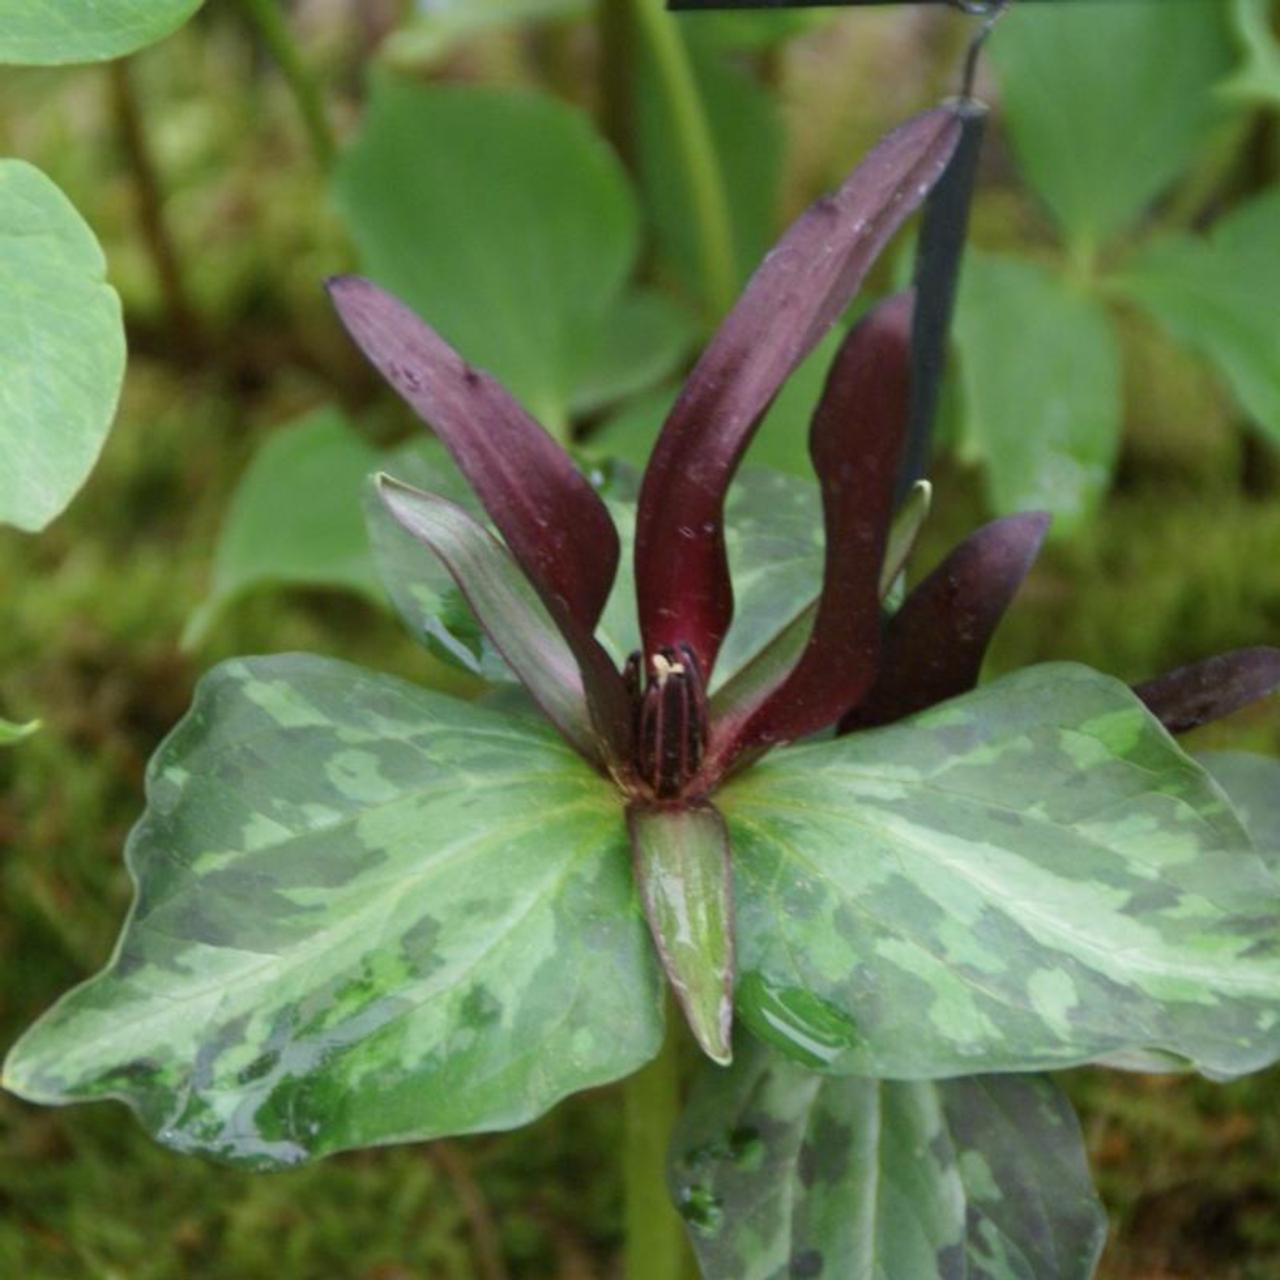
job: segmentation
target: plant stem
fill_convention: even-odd
[[[192,361],[198,358],[204,347],[203,332],[196,312],[189,299],[179,255],[164,214],[163,195],[132,78],[132,69],[128,60],[119,59],[110,63],[107,70],[115,126],[131,172],[142,236],[156,272],[170,330],[185,356]]]
[[[254,25],[267,48],[279,66],[297,102],[317,162],[323,170],[329,167],[335,154],[336,144],[324,107],[321,92],[309,71],[276,0],[239,0],[248,20]]]
[[[631,0],[633,18],[638,35],[647,47],[672,116],[675,144],[693,207],[695,234],[705,297],[717,319],[729,311],[737,291],[733,229],[723,172],[689,55],[675,19],[667,13],[662,0]]]
[[[680,1280],[686,1272],[687,1249],[682,1221],[672,1206],[666,1187],[666,1157],[671,1134],[680,1109],[679,1034],[681,1027],[680,1014],[669,1003],[665,1042],[657,1058],[626,1082],[624,1092],[625,1275],[627,1280]]]

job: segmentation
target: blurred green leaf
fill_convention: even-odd
[[[620,165],[582,113],[536,94],[457,86],[425,86],[385,77],[377,83],[359,136],[338,162],[334,192],[359,248],[365,271],[419,312],[470,361],[496,375],[550,429],[561,434],[584,385],[597,397],[603,377],[617,374],[618,352],[607,340],[598,346],[606,373],[582,358],[582,335],[596,327],[608,332],[629,322],[614,320],[638,250],[638,215]],[[649,368],[660,367],[652,339],[640,355]]]
[[[7,746],[19,742],[35,733],[40,727],[40,721],[33,721],[23,724],[17,724],[0,718],[0,746]]]
[[[774,10],[690,12],[682,14],[680,19],[686,31],[695,39],[705,39],[729,50],[748,51],[767,50],[832,21],[836,15],[831,10],[810,9]]]
[[[570,408],[575,414],[590,413],[625,400],[660,381],[678,366],[696,336],[696,324],[690,313],[659,292],[649,290],[637,291],[623,298],[602,323],[594,322],[584,328],[576,348],[579,366],[572,380],[575,387]]]
[[[389,37],[380,51],[383,57],[393,63],[424,65],[448,53],[458,44],[492,29],[517,23],[584,14],[589,10],[591,0],[423,0],[418,6],[418,13]]]
[[[115,413],[124,374],[126,347],[119,297],[106,280],[106,262],[94,234],[59,188],[37,169],[19,160],[0,160],[0,295],[4,300],[4,322],[0,329],[0,474],[0,521],[28,531],[40,530],[63,510],[87,477],[97,459]]]
[[[1034,263],[989,254],[969,253],[963,272],[955,324],[962,382],[965,448],[983,462],[992,503],[999,514],[1036,509],[1052,512],[1058,534],[1069,529],[1087,513],[1109,481],[1123,423],[1120,355],[1109,317],[1095,300],[1073,291],[1062,278]]]
[[[1215,117],[1214,85],[1231,70],[1235,59],[1221,0],[1139,0],[1118,4],[1105,0],[1067,4],[1025,6],[999,27],[991,43],[1009,130],[1024,173],[1052,211],[1071,243],[1092,248],[1132,223],[1193,159]]]
[[[1277,335],[1276,306],[1280,288],[1280,191],[1272,191],[1238,208],[1216,225],[1208,239],[1183,235],[1158,242],[1141,254],[1111,283],[1153,314],[1173,335],[1196,348],[1216,364],[1245,410],[1275,440],[1280,443],[1280,339]]]
[[[50,65],[101,60],[122,56],[171,34],[199,9],[204,0],[0,0],[0,62],[15,64]]]
[[[823,1078],[795,1065],[747,1036],[739,1035],[733,1064],[728,1071],[703,1066],[673,1142],[669,1180],[706,1280],[771,1280],[782,1275],[993,1280],[1089,1280],[1105,1237],[1106,1218],[1093,1190],[1079,1124],[1065,1096],[1045,1077],[1014,1075],[913,1082]]]
[[[356,435],[338,409],[326,406],[273,433],[256,453],[231,500],[216,548],[209,596],[189,621],[183,644],[198,644],[219,612],[238,596],[265,583],[349,588],[380,602],[383,597],[370,557],[361,514],[361,492],[365,477],[379,465],[383,455]]]
[[[740,280],[747,279],[774,241],[777,226],[784,141],[782,121],[772,97],[744,70],[734,64],[706,33],[681,24],[728,195],[734,241],[734,256]],[[689,297],[698,297],[701,278],[696,237],[697,218],[676,146],[677,126],[648,49],[638,47],[636,66],[637,159],[643,195],[665,264],[685,286]],[[702,298],[710,314],[714,312],[714,300]]]

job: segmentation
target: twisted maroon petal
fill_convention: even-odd
[[[613,584],[619,553],[618,536],[604,504],[567,454],[494,378],[472,367],[406,305],[365,279],[349,275],[328,281],[329,294],[350,336],[389,383],[443,441],[505,539],[508,547],[555,618],[570,617],[582,628],[593,632]]]
[[[799,660],[783,680],[754,706],[719,726],[712,750],[722,768],[736,755],[757,746],[792,740],[832,724],[867,691],[875,677],[881,639],[880,581],[909,406],[913,293],[904,293],[879,304],[849,333],[832,367],[813,422],[809,449],[822,490],[826,546],[824,579],[812,632]]]
[[[886,627],[879,675],[866,698],[840,721],[840,732],[872,728],[891,723],[975,688],[989,642],[1037,555],[1050,519],[1045,513],[1025,513],[990,522],[967,537],[910,595]]]
[[[1236,650],[1176,669],[1136,686],[1134,692],[1171,733],[1181,733],[1227,715],[1280,689],[1280,649],[1262,646]]]
[[[708,679],[732,614],[733,602],[723,535],[723,506],[726,490],[754,431],[782,383],[846,308],[881,249],[944,172],[962,130],[955,108],[941,107],[911,120],[884,138],[835,194],[816,202],[789,230],[763,262],[695,368],[665,424],[645,474],[638,510],[635,560],[639,610],[645,653],[688,642]]]

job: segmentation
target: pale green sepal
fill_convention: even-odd
[[[1188,1060],[1207,1075],[1230,1076],[1258,1069],[1280,1057],[1280,893],[1223,795],[1122,683],[1077,665],[1054,664],[1029,668],[894,726],[775,752],[716,793],[734,846],[739,1016],[757,1033],[815,1069],[895,1079],[1061,1067],[1151,1049]]]
[[[1090,1280],[1105,1238],[1105,1217],[1091,1185],[1080,1130],[1067,1100],[1048,1079],[1036,1076],[983,1076],[940,1082],[899,1082],[815,1076],[747,1037],[740,1037],[730,1071],[703,1070],[673,1141],[670,1184],[677,1207],[684,1213],[705,1280],[776,1280],[781,1276],[854,1277],[869,1280]]]
[[[148,807],[125,852],[138,895],[115,954],[103,972],[69,994],[20,1039],[4,1066],[4,1086],[32,1101],[54,1104],[113,1097],[129,1104],[155,1136],[171,1147],[258,1166],[288,1165],[341,1149],[522,1126],[569,1093],[624,1077],[655,1056],[662,1039],[661,982],[631,881],[625,823],[616,792],[542,723],[506,717],[336,661],[288,655],[226,662],[201,681],[193,708],[158,751],[147,772]]]
[[[695,1039],[714,1062],[727,1065],[732,1056],[733,975],[734,971],[732,880],[728,839],[722,816],[708,804],[683,807],[656,807],[636,803],[627,809],[636,882],[659,956]]]

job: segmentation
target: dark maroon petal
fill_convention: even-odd
[[[792,740],[832,724],[868,690],[875,676],[881,636],[880,581],[909,406],[913,295],[907,292],[880,303],[848,334],[833,365],[813,422],[809,448],[822,491],[826,543],[824,580],[812,633],[796,665],[745,719],[735,715],[716,727],[711,752],[720,768],[751,747]]]
[[[1173,670],[1134,687],[1134,692],[1171,733],[1181,733],[1225,716],[1280,689],[1280,648],[1254,647],[1230,652]]]
[[[888,724],[975,688],[988,644],[1037,555],[1050,519],[1045,513],[1025,513],[990,522],[969,536],[908,597],[886,628],[879,675],[866,698],[839,723],[841,733]]]
[[[846,308],[883,246],[943,173],[962,130],[956,110],[946,106],[917,117],[885,137],[834,195],[821,199],[794,224],[761,265],[693,371],[661,432],[644,479],[637,518],[636,571],[639,612],[646,653],[685,642],[693,647],[708,678],[733,608],[723,533],[723,506],[726,490],[752,434],[783,382]]]
[[[589,760],[625,780],[631,751],[631,701],[621,676],[595,637],[572,617],[554,618],[527,581],[507,549],[482,525],[455,503],[381,475],[376,479],[376,492],[397,523],[435,555],[454,579],[486,633],[539,706],[572,746]]]
[[[613,583],[619,552],[618,537],[606,507],[566,453],[493,377],[473,368],[406,305],[365,279],[347,275],[330,280],[327,288],[346,329],[370,361],[446,445],[530,580],[557,619],[567,615],[589,631],[594,630]]]

